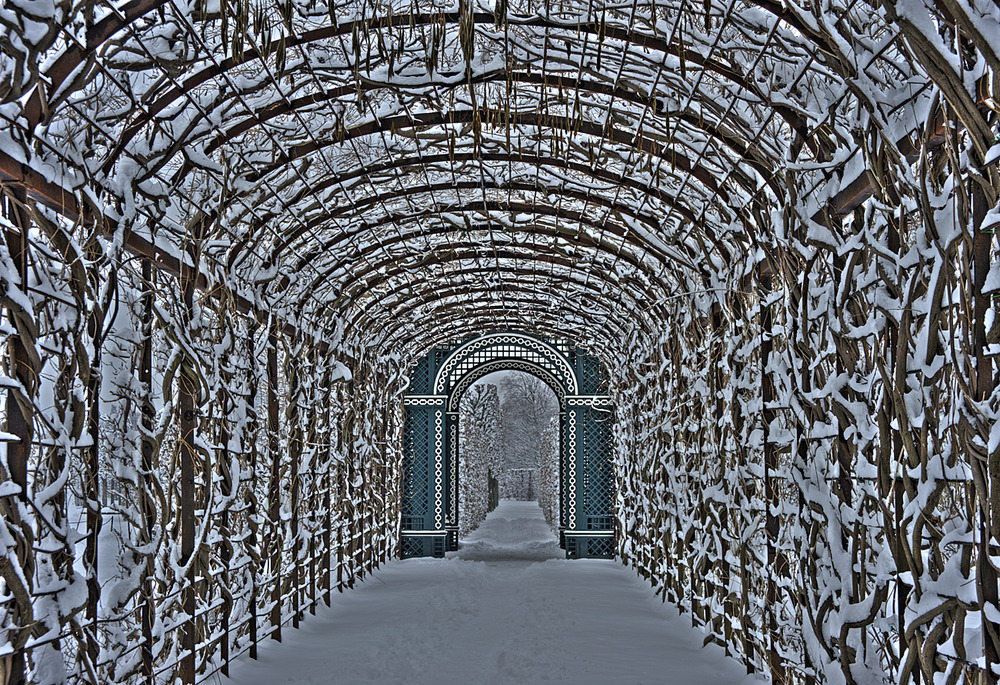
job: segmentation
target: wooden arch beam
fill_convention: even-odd
[[[456,309],[457,305],[450,303],[444,303],[429,313],[428,318],[434,320],[434,328],[445,331],[456,322],[465,322],[465,330],[472,332],[500,332],[511,329],[510,325],[496,326],[496,322],[506,317],[510,319],[510,313],[498,303],[477,304],[474,312]],[[529,308],[525,312],[527,317],[535,319],[531,324],[526,324],[531,330],[550,335],[556,335],[582,342],[591,340],[592,327],[582,327],[570,325],[550,313]],[[380,331],[383,335],[375,340],[376,344],[407,349],[424,349],[435,345],[454,336],[454,332],[437,335],[425,326],[426,337],[408,337],[402,328]],[[634,331],[626,331],[613,322],[616,333],[624,339],[634,339]],[[611,338],[606,336],[594,342],[599,346],[611,347]]]
[[[282,204],[285,212],[309,195],[371,174],[387,172],[415,167],[425,170],[435,164],[443,163],[476,161],[509,162],[540,168],[550,167],[569,170],[609,183],[623,186],[645,194],[670,207],[690,223],[697,223],[697,216],[677,198],[667,194],[656,187],[628,176],[620,175],[579,162],[563,159],[511,153],[469,153],[455,152],[454,154],[442,153],[431,155],[401,156],[334,176],[325,177],[321,182],[309,187],[300,188],[291,199]],[[280,216],[280,212],[268,212],[252,224],[256,228]],[[713,242],[721,249],[721,244],[714,240],[714,232],[710,227],[703,225],[703,230],[712,235]],[[234,264],[231,258],[229,265]]]
[[[512,271],[512,267],[494,263],[487,270],[482,267],[456,269],[448,274],[463,277],[486,273],[495,274],[529,275],[540,281],[556,280],[561,283],[573,283],[590,289],[601,295],[606,290],[596,289],[596,283],[604,283],[638,306],[643,299],[652,302],[650,309],[660,310],[654,294],[639,285],[638,281],[629,283],[621,282],[601,274],[588,279],[585,273],[583,278],[574,278],[564,273],[557,274],[522,270]],[[557,264],[567,269],[573,269],[572,259],[547,254],[543,259],[532,253],[519,253],[508,250],[500,251],[489,250],[474,243],[465,243],[455,248],[464,252],[451,252],[446,259],[428,257],[419,267],[443,266],[452,262],[476,259],[487,260],[508,259],[522,263],[541,262],[548,264]],[[368,315],[368,319],[375,320],[374,313],[384,308],[386,300],[396,297],[402,292],[410,290],[413,297],[418,297],[414,289],[425,287],[436,294],[447,285],[460,288],[468,284],[443,283],[436,275],[413,279],[402,287],[355,301],[351,298],[339,298],[323,305],[323,309],[339,311],[353,304]],[[396,267],[377,277],[383,282],[388,282],[405,272],[405,267]],[[372,284],[366,281],[362,283],[364,293],[370,293]],[[426,304],[427,298],[420,301]],[[396,316],[394,311],[389,317]]]
[[[356,97],[359,91],[409,89],[415,88],[419,84],[408,84],[404,87],[364,80],[359,84],[349,84],[300,97],[293,100],[280,100],[218,134],[204,149],[209,154],[238,135],[247,132],[273,118],[291,113],[303,108],[344,97]],[[631,102],[657,114],[656,98],[592,79],[569,78],[560,74],[518,71],[498,71],[475,75],[470,82],[487,84],[499,81],[509,81],[565,90],[569,92],[579,91]],[[772,178],[772,171],[767,160],[756,154],[757,148],[726,132],[717,125],[711,125],[702,117],[686,112],[670,112],[670,119],[683,121],[694,129],[700,131],[729,149],[758,172],[769,184],[776,193],[781,191],[778,185]],[[439,83],[429,80],[427,84],[443,88],[467,87],[468,81]],[[191,167],[186,161],[181,174]]]
[[[773,109],[795,130],[808,141],[805,120],[791,108],[780,103],[770,103],[765,94],[748,78],[734,67],[702,55],[688,46],[669,42],[661,38],[621,27],[611,26],[602,21],[595,21],[564,24],[537,16],[506,18],[509,25],[572,32],[575,37],[583,34],[620,41],[634,47],[663,52],[710,72],[731,83]],[[178,86],[173,86],[149,105],[139,118],[125,129],[120,143],[108,158],[111,164],[120,155],[124,142],[137,135],[141,129],[176,100],[212,79],[253,60],[268,56],[279,49],[276,41],[266,50],[248,49],[238,56],[230,56],[189,76]],[[363,35],[380,29],[438,24],[458,24],[461,20],[460,12],[409,13],[377,17],[323,27],[288,36],[284,42],[284,50],[331,38],[352,35],[356,29]],[[60,57],[47,75],[56,90],[68,74],[82,62],[82,55],[77,52],[64,61]],[[145,11],[139,14],[138,9],[116,27],[109,24],[102,34],[106,40],[143,14],[163,4],[166,0],[143,0]],[[496,25],[496,16],[490,12],[473,12],[472,23],[480,25]],[[761,4],[768,11],[775,11],[771,6]],[[789,21],[786,11],[781,18]]]
[[[357,179],[365,174],[411,167],[426,167],[433,164],[454,161],[490,161],[523,163],[540,168],[549,166],[581,173],[611,184],[619,184],[650,196],[665,204],[691,223],[699,226],[700,230],[719,252],[726,262],[732,257],[727,245],[719,239],[715,231],[704,221],[699,221],[693,212],[678,199],[663,192],[658,188],[629,177],[625,177],[580,163],[562,159],[533,156],[522,156],[506,153],[457,153],[453,155],[443,154],[396,158],[370,167],[362,168],[334,177],[328,177],[312,188],[302,188],[291,200],[284,204],[285,212],[309,193],[317,193],[331,186]],[[253,241],[249,237],[239,241],[229,255],[226,266],[233,268],[244,248]],[[281,214],[269,212],[253,225],[258,228]],[[559,189],[541,185],[536,190],[559,195]],[[752,233],[752,226],[746,226],[748,232]]]
[[[339,269],[345,267],[350,258],[343,260],[336,266],[325,272],[324,276],[313,281],[302,297],[314,296],[321,286],[338,289],[341,295],[331,303],[336,309],[353,301],[357,290],[364,292],[371,288],[370,279],[374,277],[388,278],[404,271],[407,267],[401,265],[389,254],[382,260],[372,261],[370,270],[352,273],[351,278],[331,283],[331,275]],[[628,256],[622,256],[610,246],[592,238],[585,245],[599,254],[606,254],[616,259],[620,259],[640,272],[645,271],[640,263]],[[444,249],[450,250],[460,246],[475,246],[485,249],[509,249],[516,246],[511,245],[489,246],[469,241],[460,243],[450,242]],[[461,233],[461,229],[449,226],[436,226],[433,234],[445,235]],[[566,237],[572,231],[561,231],[556,227],[547,228],[543,235],[549,237]],[[409,238],[405,236],[394,236],[384,245],[402,244]],[[539,245],[523,246],[527,250],[539,251]],[[657,274],[649,274],[649,281],[656,282]],[[545,245],[546,255],[551,253],[550,246]],[[485,230],[485,225],[480,225],[475,230]],[[378,246],[371,246],[370,251],[376,251]],[[572,266],[582,271],[575,262]],[[649,292],[643,294],[653,297],[653,293]],[[598,274],[602,278],[607,278],[606,274]],[[415,236],[432,234],[428,232]],[[534,230],[541,229],[537,225]]]
[[[673,148],[666,148],[653,140],[590,121],[579,121],[564,115],[541,114],[536,112],[518,113],[485,107],[477,109],[459,109],[446,112],[423,112],[388,116],[362,123],[345,130],[338,138],[312,141],[293,146],[271,163],[262,167],[244,178],[251,183],[261,180],[300,158],[352,139],[419,128],[473,124],[476,119],[498,126],[527,126],[539,129],[560,130],[571,135],[582,134],[607,141],[662,160],[694,178],[725,202],[730,203],[729,195],[712,173]],[[741,184],[749,194],[757,191],[756,185],[744,177]],[[734,211],[738,214],[743,210],[733,206]]]
[[[539,215],[585,225],[600,233],[605,227],[587,216],[544,205],[532,205],[528,203],[499,201],[474,201],[461,205],[450,205],[437,209],[431,214],[394,215],[379,221],[375,226],[398,225],[425,220],[429,217],[442,213],[460,214],[473,212],[488,213],[501,211]],[[647,247],[641,252],[659,260],[662,267],[680,262],[677,258],[668,254],[655,252]],[[310,292],[331,276],[333,269],[326,269],[315,277],[306,292]],[[339,235],[335,240],[325,243],[314,252],[313,259],[319,254],[330,251],[343,238]],[[692,261],[687,266],[697,271],[704,266],[697,263],[696,255],[692,255]],[[626,226],[619,235],[612,230],[608,232],[624,239],[630,230]],[[278,288],[286,287],[289,282],[282,278]],[[373,229],[371,224],[361,230],[366,231]],[[577,240],[577,235],[574,231],[572,238]],[[412,237],[418,237],[420,233],[414,233]],[[569,237],[565,233],[562,237]]]
[[[349,325],[360,327],[365,320],[371,322],[377,330],[391,324],[398,324],[400,318],[408,315],[420,306],[429,305],[436,299],[444,297],[443,293],[453,293],[457,296],[474,292],[496,292],[493,283],[488,287],[466,281],[453,286],[449,289],[435,284],[438,279],[426,278],[416,285],[427,284],[427,290],[420,293],[431,292],[436,298],[416,300],[416,291],[402,308],[391,309],[379,320],[374,317],[373,306],[359,307],[357,313],[349,319]],[[453,262],[474,259],[494,259],[493,253],[470,252],[463,254],[433,255],[425,266],[444,265]],[[568,274],[551,274],[544,277],[544,282],[573,283],[602,297],[607,294],[594,283],[573,278]],[[494,266],[491,270],[518,276],[539,277],[538,271],[508,266]],[[514,259],[524,262],[545,261],[536,255],[516,253],[500,255],[500,259]],[[482,266],[473,268],[457,269],[451,273],[460,277],[483,272]],[[646,333],[650,333],[648,312],[644,312],[647,316],[639,317],[640,324]],[[504,282],[505,294],[524,286],[515,282]],[[378,302],[405,289],[405,286],[379,297]],[[601,308],[606,318],[611,319],[615,309]],[[602,280],[620,290],[625,286],[600,278],[595,280]],[[566,260],[562,265],[571,269],[572,261]],[[635,320],[626,315],[626,320]],[[632,295],[637,304],[639,299]]]
[[[440,317],[433,330],[425,330],[423,335],[408,340],[410,346],[406,346],[407,351],[413,350],[416,357],[439,345],[466,338],[470,336],[509,332],[511,328],[505,327],[499,328],[495,326],[492,319],[460,313],[456,315],[450,314]],[[583,342],[586,338],[586,331],[573,327],[561,327],[545,321],[539,321],[532,325],[531,330],[520,329],[516,331],[558,339],[566,339]],[[394,340],[393,344],[400,344]]]
[[[271,261],[275,262],[279,252],[286,250],[292,242],[308,231],[321,226],[331,219],[352,211],[351,220],[363,217],[366,208],[386,201],[430,193],[454,190],[475,190],[508,191],[554,195],[570,198],[606,209],[610,220],[613,212],[617,212],[649,227],[651,232],[658,232],[662,227],[655,217],[636,212],[629,206],[604,197],[558,187],[551,187],[516,181],[499,184],[474,180],[451,183],[425,184],[413,185],[395,193],[368,196],[362,201],[336,212],[325,213],[315,217],[285,236],[272,250]],[[360,229],[349,232],[340,232],[331,240],[322,243],[322,248],[307,251],[293,268],[297,271],[320,256],[321,252],[331,250],[340,240],[361,237],[366,229]],[[400,216],[399,214],[387,214],[370,224],[364,223],[365,227],[385,225],[380,223],[382,218]],[[632,234],[626,226],[622,231],[612,233],[624,239]],[[635,241],[635,246],[644,251],[650,249],[641,241]],[[496,202],[508,202],[503,199]]]

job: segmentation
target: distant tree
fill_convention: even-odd
[[[503,450],[506,476],[501,487],[501,496],[521,499],[529,495],[522,491],[529,480],[524,477],[523,472],[514,477],[513,469],[536,469],[536,475],[529,481],[535,484],[542,455],[542,435],[558,412],[558,401],[552,389],[538,378],[525,373],[515,372],[506,375],[500,380],[501,410],[503,433]]]
[[[499,397],[496,385],[482,384],[471,387],[460,402],[460,422],[459,533],[463,536],[475,529],[497,504],[500,474],[503,468]]]
[[[541,436],[541,451],[537,490],[537,499],[549,524],[554,527],[558,525],[560,508],[559,495],[559,420],[557,416],[553,416]]]

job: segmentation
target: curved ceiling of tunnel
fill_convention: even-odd
[[[129,228],[180,250],[197,235],[212,276],[319,330],[347,330],[360,342],[401,344],[412,352],[472,330],[530,330],[577,340],[605,351],[656,336],[665,303],[678,294],[726,288],[756,260],[756,249],[780,222],[779,207],[829,185],[856,146],[856,122],[877,119],[882,129],[904,131],[924,91],[904,66],[890,26],[872,26],[864,2],[840,8],[849,29],[880,41],[832,42],[807,7],[769,3],[516,1],[494,3],[247,1],[134,0],[116,8],[98,1],[53,37],[61,55],[44,64],[39,79],[49,84],[45,100],[30,100],[17,115],[38,126],[28,155],[67,168],[66,183],[102,188],[99,200]],[[819,205],[801,202],[800,214]]]

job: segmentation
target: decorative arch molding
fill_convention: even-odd
[[[565,394],[576,395],[579,388],[574,370],[560,351],[552,345],[535,337],[517,333],[498,333],[485,335],[462,345],[442,364],[435,378],[433,391],[437,394],[449,394],[458,379],[454,377],[485,362],[501,357],[531,361],[553,375],[561,386]],[[507,357],[512,354],[517,357]]]
[[[459,447],[459,402],[470,386],[487,375],[502,370],[522,371],[534,375],[551,387],[559,400],[560,446],[560,543],[569,558],[613,556],[616,541],[613,523],[614,473],[611,464],[613,401],[605,392],[608,373],[597,358],[573,344],[563,341],[555,342],[524,333],[504,332],[474,336],[452,346],[435,347],[417,361],[410,375],[409,391],[404,397],[403,456],[404,469],[400,553],[402,557],[439,556],[458,548]]]
[[[542,366],[526,361],[508,358],[504,358],[482,364],[466,374],[455,384],[449,400],[448,407],[448,412],[458,412],[460,401],[469,387],[482,378],[492,373],[502,371],[521,371],[539,378],[554,392],[561,407],[566,399],[566,391],[557,378]]]

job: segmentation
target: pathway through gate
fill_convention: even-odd
[[[505,500],[445,561],[426,558],[405,559],[388,564],[351,592],[335,596],[334,605],[287,635],[285,644],[269,643],[261,648],[259,662],[245,658],[233,668],[232,682],[242,685],[306,685],[336,683],[434,684],[469,683],[645,683],[661,685],[736,685],[749,682],[737,661],[725,659],[719,646],[701,647],[703,635],[671,606],[662,604],[633,572],[610,560],[588,559],[569,562],[536,503]]]
[[[469,337],[456,345],[436,347],[420,358],[411,371],[404,400],[402,524],[400,548],[401,557],[441,556],[457,548],[459,524],[459,403],[465,391],[478,380],[496,371],[513,370],[529,373],[549,385],[560,403],[559,487],[559,542],[567,558],[613,558],[615,551],[613,504],[615,487],[611,461],[614,409],[608,390],[608,374],[599,359],[567,341],[550,341],[528,334],[511,332]]]

